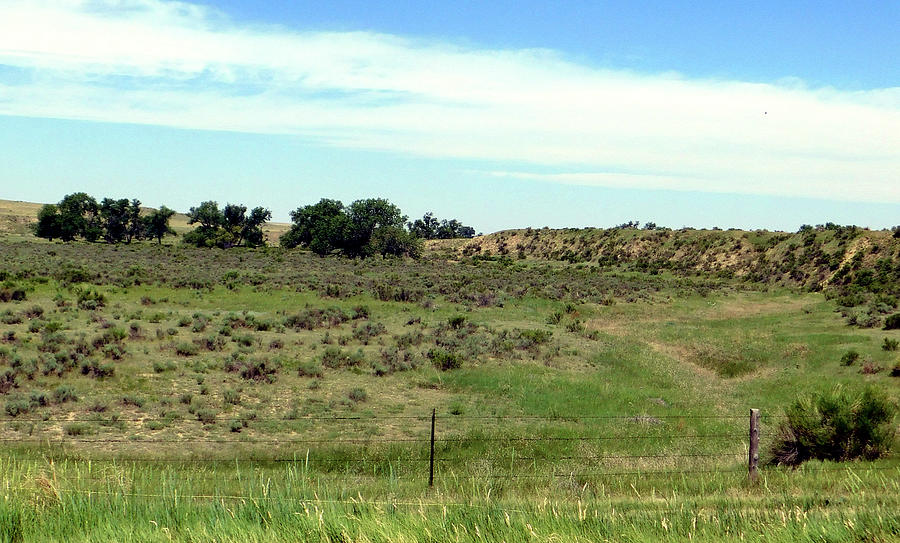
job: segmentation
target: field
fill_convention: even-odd
[[[871,385],[900,401],[900,379],[891,375],[899,353],[882,348],[900,332],[848,326],[837,305],[818,292],[701,273],[639,272],[617,266],[486,256],[462,259],[449,244],[440,245],[421,260],[347,260],[278,249],[204,250],[175,245],[46,244],[20,234],[0,240],[0,281],[26,298],[0,303],[0,382],[3,494],[0,504],[0,541],[289,541],[894,541],[900,539],[900,462],[895,454],[878,460],[844,463],[812,462],[795,469],[767,465],[767,452],[785,409],[796,397],[841,387],[854,392]],[[747,477],[748,409],[762,410],[762,465],[755,485]],[[428,487],[432,412],[435,416],[434,487]],[[851,366],[840,362],[849,349],[860,354]]]

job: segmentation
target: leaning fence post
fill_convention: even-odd
[[[430,447],[430,451],[429,478],[429,487],[433,487],[434,479],[434,465],[435,425],[436,409],[433,409],[431,423]]]
[[[748,465],[749,479],[751,483],[755,483],[758,478],[758,464],[759,456],[758,452],[759,442],[759,409],[750,409],[750,415],[749,452]]]

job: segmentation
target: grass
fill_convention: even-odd
[[[849,327],[823,295],[703,277],[677,277],[527,261],[347,261],[273,249],[222,251],[136,244],[130,247],[0,241],[3,281],[26,292],[26,300],[0,303],[4,319],[0,371],[4,380],[0,474],[5,485],[0,501],[0,541],[214,540],[433,541],[617,540],[790,541],[890,540],[899,534],[897,457],[846,465],[810,463],[795,471],[765,467],[758,487],[746,482],[748,408],[762,409],[764,455],[782,411],[799,394],[821,392],[839,384],[852,392],[874,385],[899,401],[898,381],[889,371],[862,373],[864,363],[894,368],[898,354],[881,347],[900,332]],[[427,457],[432,408],[437,411],[436,485],[427,488]],[[843,366],[840,357],[850,349],[859,353],[859,363]]]

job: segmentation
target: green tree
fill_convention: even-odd
[[[220,232],[219,229],[225,224],[225,218],[216,201],[204,201],[197,207],[191,207],[188,213],[188,224],[199,224],[198,227],[184,235],[183,242],[200,247],[212,247],[216,246]]]
[[[341,201],[322,198],[318,203],[301,207],[291,212],[292,226],[280,239],[280,243],[283,247],[292,248],[300,246],[305,247],[320,255],[328,254],[343,247],[345,234],[348,227],[348,220],[344,206]]]
[[[99,224],[99,206],[94,198],[83,192],[66,195],[57,205],[60,217],[59,228],[60,238],[66,241],[71,241],[80,236],[89,241],[96,241],[103,232]]]
[[[455,219],[438,221],[431,212],[427,212],[422,218],[408,224],[409,231],[418,237],[425,239],[442,239],[471,238],[475,236],[475,232],[474,228],[464,225]]]
[[[346,210],[348,219],[348,229],[345,236],[343,250],[347,256],[356,257],[366,257],[375,253],[376,249],[371,243],[374,235],[380,228],[397,227],[402,228],[406,221],[405,217],[397,206],[382,198],[371,198],[354,201]]]
[[[387,226],[376,229],[371,240],[371,246],[374,251],[382,255],[382,257],[395,256],[408,256],[412,258],[420,258],[422,250],[422,244],[421,239],[399,226]]]
[[[128,199],[120,199],[116,200],[109,198],[104,198],[101,202],[99,208],[100,226],[102,229],[104,239],[109,243],[118,243],[124,241],[128,230],[129,222],[129,203]]]
[[[176,212],[163,205],[157,210],[153,211],[143,218],[144,231],[148,237],[157,239],[159,245],[162,239],[165,235],[175,235],[174,231],[169,225],[169,221]]]
[[[259,207],[254,208],[248,215],[246,206],[238,204],[227,204],[221,211],[215,201],[207,201],[202,203],[197,207],[192,207],[188,214],[190,224],[199,224],[199,226],[184,236],[184,242],[198,246],[227,248],[241,245],[252,246],[265,245],[265,239],[262,227],[271,217],[271,212],[265,208]]]
[[[62,231],[61,216],[57,206],[53,204],[46,204],[40,209],[37,216],[38,221],[34,227],[34,232],[37,237],[45,238],[51,240],[62,237]]]

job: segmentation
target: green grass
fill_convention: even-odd
[[[881,349],[885,338],[900,338],[900,332],[849,327],[823,295],[716,280],[630,273],[540,262],[350,261],[271,249],[226,251],[171,247],[1,242],[6,258],[0,270],[7,284],[27,290],[25,301],[0,303],[4,318],[0,370],[15,379],[0,401],[11,408],[1,415],[0,541],[216,540],[225,541],[341,540],[356,541],[694,540],[798,541],[896,540],[898,458],[841,465],[812,463],[794,471],[764,467],[759,486],[746,483],[747,420],[750,407],[763,410],[763,458],[785,407],[797,397],[840,385],[851,391],[877,386],[898,402],[897,352]],[[426,468],[432,408],[437,411],[436,485],[428,489]],[[79,292],[95,291],[103,306],[78,307]],[[451,353],[461,367],[442,371],[436,352]],[[860,362],[842,367],[840,358],[849,348],[860,352]],[[866,362],[889,370],[862,374]]]

